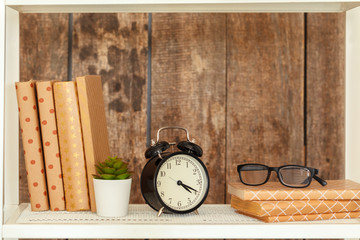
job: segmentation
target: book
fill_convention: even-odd
[[[36,81],[36,88],[40,122],[42,141],[44,158],[47,183],[50,207],[51,211],[56,211],[65,210],[65,204],[63,184],[60,157],[59,146],[57,132],[55,109],[54,103],[52,81]]]
[[[85,158],[83,150],[83,146],[81,126],[78,102],[76,87],[74,81],[68,81],[66,82],[57,82],[53,84],[54,90],[55,107],[57,115],[57,121],[59,142],[65,195],[66,207],[67,212],[68,211],[90,210],[88,193],[86,167],[85,164]]]
[[[24,151],[25,166],[27,175],[28,186],[31,208],[32,211],[43,211],[49,209],[48,196],[46,185],[45,174],[42,151],[39,123],[35,87],[35,81],[30,80],[26,82],[19,82],[15,83],[18,106],[20,129]]]
[[[322,199],[323,200],[353,200],[360,199],[360,184],[350,180],[327,180],[328,184],[324,187],[314,181],[309,187],[303,188],[291,188],[284,186],[278,182],[269,182],[260,186],[248,186],[238,182],[228,183],[228,194],[234,195],[243,200],[316,200]]]
[[[80,112],[82,129],[83,134],[84,148],[88,181],[90,204],[92,212],[96,212],[95,193],[94,195],[93,175],[97,174],[95,164],[103,161],[110,156],[110,152],[108,140],[107,126],[106,119],[101,78],[102,77],[93,75],[94,76],[87,76],[77,77],[76,79],[78,94]]]
[[[354,212],[329,213],[319,214],[307,214],[303,215],[281,216],[268,216],[260,217],[249,214],[245,212],[237,211],[237,213],[256,218],[267,223],[282,222],[307,221],[325,220],[338,219],[346,219],[359,218],[360,216],[360,211]]]
[[[252,201],[242,200],[235,196],[231,196],[231,207],[232,207],[241,212],[246,212],[252,215],[260,217],[269,216],[284,216],[311,214],[331,213],[346,212],[351,212],[360,211],[360,200],[306,200],[284,201]]]

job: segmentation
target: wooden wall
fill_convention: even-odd
[[[139,176],[146,161],[142,155],[146,149],[147,134],[154,138],[158,128],[169,125],[179,125],[188,128],[191,135],[204,150],[203,160],[207,166],[211,177],[211,187],[207,203],[229,203],[229,197],[226,193],[226,182],[237,181],[236,165],[247,162],[256,162],[276,166],[287,164],[303,164],[320,169],[320,176],[326,179],[344,178],[344,93],[345,17],[344,13],[318,14],[284,13],[264,14],[247,13],[235,14],[163,14],[74,14],[70,17],[66,14],[21,14],[21,81],[32,79],[51,79],[68,80],[68,74],[73,77],[88,74],[98,74],[102,76],[111,153],[129,159],[135,172],[131,202],[143,203],[139,188]],[[28,202],[28,197],[23,159],[20,159],[20,202]],[[175,138],[173,131],[161,136],[170,140]],[[151,123],[151,132],[147,133],[147,125]]]

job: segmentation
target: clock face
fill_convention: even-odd
[[[205,199],[207,195],[209,187],[209,179],[208,174],[204,165],[201,161],[199,161],[193,156],[185,154],[177,154],[170,157],[163,162],[159,168],[155,177],[156,185],[156,190],[164,206],[175,212],[189,212],[194,210],[200,206]]]

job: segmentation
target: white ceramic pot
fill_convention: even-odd
[[[97,215],[104,217],[119,217],[126,216],[128,212],[128,209],[130,194],[132,178],[129,179],[121,180],[113,180],[93,179],[94,185],[95,196]]]

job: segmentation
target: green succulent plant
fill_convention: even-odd
[[[108,157],[106,160],[95,165],[97,173],[96,175],[93,175],[95,179],[114,180],[119,180],[126,179],[130,178],[131,174],[132,173],[128,171],[128,164],[124,162],[121,158],[115,157]]]

